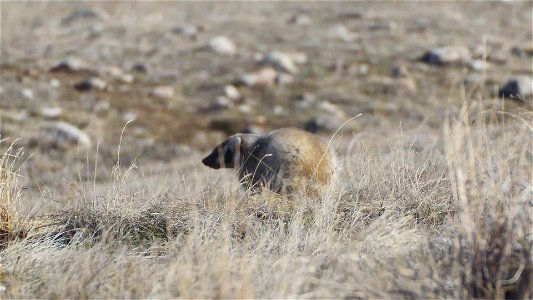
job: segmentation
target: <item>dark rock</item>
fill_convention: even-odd
[[[147,67],[143,64],[141,63],[139,63],[132,66],[132,70],[136,72],[145,74],[148,73]]]
[[[446,46],[448,47],[435,48],[425,53],[419,60],[428,64],[439,65],[460,64],[464,64],[470,59],[471,55],[470,51],[466,47],[462,46]]]
[[[498,93],[500,97],[504,97],[512,99],[525,101],[525,98],[533,94],[533,79],[529,76],[518,76],[511,79],[499,89],[499,93]]]
[[[102,90],[103,90],[107,87],[107,83],[101,79],[97,78],[89,78],[91,79],[84,80],[77,83],[74,86],[75,89],[81,92],[89,91],[93,89]]]

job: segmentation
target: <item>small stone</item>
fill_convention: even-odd
[[[121,81],[125,83],[132,83],[134,80],[134,76],[130,74],[124,74],[117,78]]]
[[[446,47],[436,48],[429,51],[424,54],[420,59],[424,63],[436,65],[461,64],[465,63],[471,58],[471,54],[467,47],[461,46],[448,46]]]
[[[131,112],[127,112],[122,115],[123,122],[124,121],[126,122],[131,121],[137,119],[137,114],[133,112],[129,111]]]
[[[163,99],[169,99],[173,97],[174,97],[175,91],[173,87],[169,86],[157,86],[159,87],[155,87],[152,91],[152,95],[158,98]]]
[[[237,100],[241,98],[241,96],[238,90],[235,86],[231,85],[226,85],[225,87],[224,85],[224,90],[225,96],[229,99],[233,100]]]
[[[468,64],[469,68],[475,71],[482,72],[480,71],[485,71],[488,69],[489,65],[486,61],[482,60],[472,60],[474,61],[469,61]]]
[[[63,145],[69,143],[79,144],[81,146],[87,149],[91,147],[92,143],[90,137],[86,133],[74,126],[68,123],[64,122],[59,122],[48,127],[45,131],[52,140],[52,142],[59,145]]]
[[[284,108],[280,105],[275,105],[273,108],[273,113],[276,115],[281,115],[285,113]]]
[[[198,27],[193,25],[187,24],[185,25],[173,28],[172,31],[173,33],[177,34],[184,35],[190,38],[195,38],[199,32],[200,31]]]
[[[345,114],[343,110],[338,106],[334,104],[329,101],[323,101],[318,104],[318,109],[319,109],[328,114],[334,118],[340,119],[345,117]]]
[[[214,52],[218,54],[225,55],[232,55],[236,53],[236,47],[234,43],[228,37],[224,36],[218,36],[211,39],[208,43],[208,47]]]
[[[248,104],[244,103],[246,104],[242,104],[238,106],[238,110],[242,113],[251,113],[252,111],[252,106]]]
[[[132,66],[132,70],[136,72],[146,74],[148,72],[147,67],[143,64],[139,63],[137,64],[136,64]]]
[[[247,86],[269,86],[275,84],[277,77],[277,73],[275,69],[268,67],[270,68],[263,68],[256,72],[252,73],[245,74],[239,77],[237,81],[239,83],[241,83]]]
[[[304,130],[314,133],[323,132],[333,132],[340,128],[342,126],[342,122],[339,121],[334,119],[329,116],[318,116],[312,118],[304,124]]]
[[[69,72],[69,73],[85,71],[89,70],[87,63],[80,59],[71,57],[72,58],[67,58],[66,60],[62,61],[50,69],[51,72]]]
[[[217,96],[219,97],[216,97],[211,106],[210,109],[212,111],[222,110],[227,109],[231,107],[233,103],[226,97],[222,96]]]
[[[269,65],[279,70],[289,73],[294,74],[298,72],[298,68],[297,68],[296,64],[302,64],[306,62],[307,58],[305,54],[299,53],[291,53],[291,54],[278,51],[274,51],[269,53],[263,57],[261,63],[267,65]]]
[[[107,86],[107,83],[101,79],[96,77],[94,77],[89,79],[81,81],[74,85],[74,88],[79,91],[82,92],[88,91],[94,89],[101,90],[105,90]]]
[[[300,26],[307,26],[311,24],[312,22],[310,17],[306,14],[294,14],[289,18],[288,23],[293,25]]]
[[[288,74],[279,74],[276,78],[276,83],[281,85],[290,84],[294,82],[294,77]]]
[[[101,19],[102,17],[100,14],[92,10],[88,9],[79,9],[72,12],[66,17],[61,20],[61,23],[63,26],[70,25],[74,22],[76,22],[82,20]]]
[[[394,64],[391,68],[390,75],[395,78],[408,77],[409,75],[409,73],[407,67],[403,64]]]
[[[29,100],[33,100],[34,98],[34,94],[32,90],[28,88],[23,88],[21,92],[24,97],[25,98]]]
[[[512,99],[525,101],[525,97],[531,96],[533,93],[533,78],[529,76],[521,75],[523,76],[517,76],[511,79],[499,89],[499,97],[506,97]]]
[[[103,101],[99,101],[93,108],[94,113],[95,113],[100,116],[102,116],[106,115],[110,108],[110,106],[109,102]]]
[[[331,28],[328,32],[328,37],[331,39],[340,40],[344,42],[350,42],[354,41],[357,37],[358,36],[354,33],[350,32],[344,25],[338,25],[336,26]]]
[[[40,114],[43,118],[51,120],[59,118],[62,115],[63,111],[60,107],[44,107],[40,110]]]
[[[61,84],[59,80],[54,78],[55,79],[51,79],[50,82],[50,86],[54,88],[59,88]]]

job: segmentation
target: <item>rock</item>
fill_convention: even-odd
[[[60,107],[43,107],[39,112],[40,114],[43,118],[51,120],[59,118],[62,115],[63,111]]]
[[[131,74],[125,73],[121,68],[114,66],[110,66],[108,67],[104,67],[102,71],[105,74],[126,83],[130,83],[133,82],[134,78]]]
[[[58,122],[46,128],[45,132],[55,145],[56,144],[62,146],[66,144],[77,144],[86,149],[90,148],[92,144],[90,137],[86,133],[74,126],[68,123],[64,122]]]
[[[317,116],[312,118],[304,124],[304,130],[314,133],[323,132],[334,132],[342,126],[342,122],[340,121],[325,115],[320,115],[322,116]]]
[[[345,112],[338,106],[334,104],[329,101],[322,101],[318,104],[317,108],[325,113],[330,115],[333,118],[338,119],[342,119],[346,117]]]
[[[281,71],[289,73],[294,74],[298,72],[297,64],[302,64],[307,62],[307,56],[302,53],[286,53],[278,51],[273,51],[262,57],[261,62],[262,64],[269,65]]]
[[[132,66],[132,70],[136,72],[146,74],[148,72],[147,68],[144,64],[140,63],[139,63]]]
[[[278,75],[276,78],[276,83],[280,85],[289,84],[293,82],[294,82],[294,77],[288,74],[278,74]]]
[[[81,92],[89,91],[93,89],[100,90],[105,90],[107,86],[107,83],[101,79],[96,77],[94,77],[89,79],[81,81],[75,84],[74,87],[77,90]]]
[[[101,14],[89,9],[79,9],[72,12],[67,16],[61,20],[61,25],[66,26],[70,25],[75,22],[83,20],[93,20],[102,19],[102,18]]]
[[[32,90],[28,88],[25,88],[21,90],[21,93],[23,97],[29,100],[33,100],[34,98],[34,94]]]
[[[354,41],[357,37],[357,34],[351,32],[343,25],[338,25],[336,26],[331,28],[328,32],[328,37],[331,39],[340,40],[346,42],[350,42]]]
[[[227,98],[233,100],[237,100],[241,98],[241,96],[238,90],[235,86],[231,85],[227,85],[225,86],[224,87],[224,93]]]
[[[131,120],[136,120],[137,118],[137,114],[133,112],[130,111],[125,113],[122,115],[122,119],[124,122],[133,121]]]
[[[448,46],[446,47],[436,48],[429,51],[422,56],[420,60],[428,64],[439,65],[460,64],[464,64],[471,58],[471,54],[467,47],[461,46]]]
[[[109,110],[110,109],[110,105],[109,102],[103,101],[99,101],[93,108],[93,112],[99,116],[105,116]]]
[[[471,70],[480,72],[485,71],[488,69],[489,65],[486,61],[482,60],[474,60],[468,62],[468,65]]]
[[[275,84],[278,76],[277,72],[273,68],[267,67],[269,68],[263,68],[256,72],[252,73],[245,74],[241,76],[237,79],[237,83],[246,85],[247,86],[269,86]]]
[[[275,105],[273,108],[273,114],[277,115],[281,115],[285,113],[285,112],[284,108],[280,105]]]
[[[183,35],[192,39],[196,38],[197,34],[201,31],[201,28],[198,27],[193,25],[187,24],[180,26],[172,29],[172,33],[177,34]]]
[[[409,72],[405,64],[394,64],[391,66],[390,75],[394,78],[398,78],[407,77],[409,76]]]
[[[242,133],[257,134],[261,134],[265,133],[266,129],[262,126],[254,124],[249,124],[239,131]]]
[[[51,79],[50,82],[50,86],[54,88],[59,88],[61,84],[59,80],[54,78],[55,79]]]
[[[517,76],[511,79],[499,89],[499,96],[508,98],[513,99],[525,101],[525,97],[531,96],[533,93],[533,78],[529,76],[521,75],[523,76]]]
[[[208,110],[211,111],[215,111],[224,110],[230,108],[233,104],[231,100],[226,97],[222,96],[217,96],[219,97],[216,97],[211,105]]]
[[[173,87],[169,86],[157,86],[152,90],[151,94],[156,97],[162,99],[169,99],[173,97],[174,97],[175,91]]]
[[[293,25],[300,26],[307,26],[311,24],[312,23],[311,19],[308,15],[304,14],[294,14],[289,18],[288,23]]]
[[[243,113],[248,114],[252,112],[252,106],[249,104],[245,103],[238,106],[238,108],[239,112]]]
[[[72,58],[67,58],[66,60],[62,61],[50,69],[51,72],[67,72],[71,73],[84,71],[88,71],[89,69],[88,64],[84,61],[80,59],[70,57]]]
[[[221,55],[232,55],[236,53],[236,47],[232,40],[225,36],[219,36],[212,38],[208,43],[208,47],[214,52]]]

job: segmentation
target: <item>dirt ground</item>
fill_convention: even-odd
[[[79,175],[71,162],[94,163],[97,144],[101,168],[107,168],[116,162],[116,151],[126,122],[135,119],[124,131],[121,148],[124,165],[135,162],[146,167],[177,160],[193,153],[204,153],[228,135],[245,130],[264,131],[287,126],[304,127],[318,117],[318,132],[326,138],[345,121],[358,114],[364,114],[343,127],[343,134],[371,133],[383,136],[395,130],[424,129],[430,134],[439,134],[447,112],[457,111],[464,98],[483,98],[488,107],[496,107],[519,114],[531,112],[531,104],[498,99],[497,91],[510,77],[522,74],[531,76],[532,2],[403,2],[399,3],[345,2],[322,3],[210,2],[204,3],[174,2],[113,2],[109,3],[71,2],[1,2],[1,133],[2,137],[23,138],[16,144],[32,155],[25,165],[30,187],[37,181],[50,182]],[[305,61],[297,65],[297,72],[277,71],[284,79],[262,85],[239,85],[238,80],[243,74],[256,72],[263,67],[257,58],[275,51],[303,55]],[[439,66],[423,63],[418,58],[433,48],[457,45],[467,47],[472,54],[470,60],[488,60],[488,67],[476,70],[469,67],[468,62]],[[66,147],[46,141],[46,128],[59,121],[67,122],[87,134],[92,142],[89,157],[74,146]],[[236,50],[231,55],[218,54],[206,46],[215,36],[225,36],[233,42]],[[53,67],[70,58],[82,60],[87,67],[74,71],[50,71]],[[96,76],[108,85],[102,89],[76,90],[75,84]],[[227,84],[237,88],[238,96],[228,100],[224,88]],[[157,96],[153,89],[159,86],[171,88],[171,95]],[[48,115],[42,111],[59,109],[59,113]]]

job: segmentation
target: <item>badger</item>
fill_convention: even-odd
[[[237,169],[240,182],[244,184],[247,189],[257,191],[265,188],[274,192],[284,194],[301,191],[305,192],[326,186],[331,182],[335,171],[335,155],[325,142],[313,134],[297,128],[283,128],[262,135],[258,134],[236,134],[230,137],[214,148],[212,152],[202,160],[203,164],[213,169],[232,168]]]

